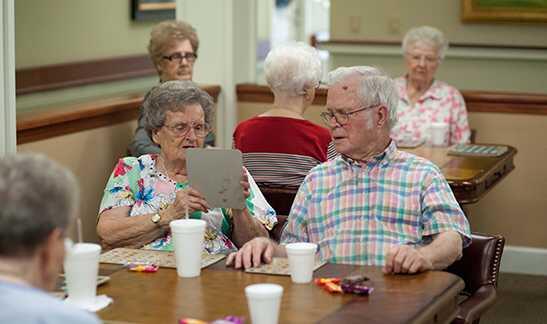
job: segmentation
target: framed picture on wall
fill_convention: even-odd
[[[138,21],[160,21],[164,20],[175,19],[176,0],[131,0],[131,15],[133,20]]]
[[[547,0],[462,0],[462,21],[467,22],[547,22]]]

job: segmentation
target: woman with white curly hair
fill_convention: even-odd
[[[433,122],[442,122],[448,124],[448,135],[445,144],[465,143],[469,141],[470,134],[465,103],[461,94],[457,89],[441,81],[435,79],[435,75],[448,47],[448,43],[441,31],[429,26],[421,26],[409,30],[403,40],[402,46],[407,74],[395,80],[399,92],[398,121],[391,131],[391,137],[396,140],[399,145],[406,145],[428,141],[430,128]]]
[[[321,78],[321,61],[315,49],[302,43],[281,46],[273,49],[265,59],[265,74],[266,80],[275,97],[273,107],[264,113],[240,123],[233,134],[234,147],[242,151],[245,165],[258,184],[290,186],[299,186],[302,181],[312,167],[327,160],[331,138],[328,130],[305,119],[303,115],[306,110],[312,103]]]

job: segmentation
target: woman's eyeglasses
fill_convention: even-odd
[[[187,62],[192,63],[197,59],[197,54],[192,52],[177,52],[168,56],[164,56],[161,58],[168,60],[172,62],[177,62],[178,64],[182,64],[182,63],[185,58]]]
[[[423,60],[426,63],[424,64],[432,65],[436,63],[440,60],[440,58],[436,56],[420,55],[418,54],[406,53],[407,56],[412,62],[419,63]]]
[[[195,136],[201,138],[205,137],[210,131],[210,127],[206,124],[198,124],[194,123],[190,124],[181,123],[170,126],[171,125],[163,125],[168,129],[177,137],[182,137],[187,136],[191,129],[193,129]]]
[[[369,106],[358,108],[352,111],[347,112],[337,111],[335,112],[328,110],[326,112],[322,112],[320,115],[326,125],[330,125],[333,118],[335,119],[336,123],[337,123],[342,126],[347,125],[351,116],[357,113],[371,108],[377,107],[380,105],[372,105],[370,106]]]

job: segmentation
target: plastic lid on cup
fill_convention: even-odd
[[[313,243],[303,242],[300,242],[296,243],[290,243],[285,245],[286,250],[288,254],[308,254],[313,252],[314,254],[317,250],[317,244]]]
[[[66,252],[67,256],[76,257],[93,257],[99,254],[101,250],[101,246],[97,244],[93,243],[76,243],[69,246],[66,241],[65,244]]]
[[[283,287],[279,285],[275,284],[253,284],[245,287],[245,292],[247,297],[257,299],[266,299],[277,298],[281,296],[283,292]]]
[[[204,220],[196,219],[181,219],[175,220],[170,222],[171,233],[191,233],[204,230],[206,226],[206,222]]]

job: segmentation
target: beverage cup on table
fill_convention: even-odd
[[[432,146],[447,146],[448,142],[448,132],[449,128],[447,123],[441,122],[435,122],[431,124],[430,129],[430,142]]]
[[[69,301],[77,305],[86,306],[95,304],[96,298],[96,292],[98,275],[99,259],[101,249],[100,245],[91,243],[77,243],[75,244],[66,244],[67,247],[64,261],[64,267],[68,298]]]
[[[279,313],[283,288],[282,286],[275,284],[254,284],[246,287],[245,292],[251,317],[251,322],[254,324],[274,324],[278,323]]]
[[[315,254],[317,250],[317,244],[304,242],[299,243],[290,243],[284,246],[288,255],[289,267],[292,281],[295,283],[307,283],[311,282],[315,265]]]
[[[195,219],[181,219],[170,222],[170,226],[174,249],[175,250],[176,266],[178,276],[187,278],[200,276],[201,267],[201,255],[203,247],[203,242],[206,225],[206,221]]]

